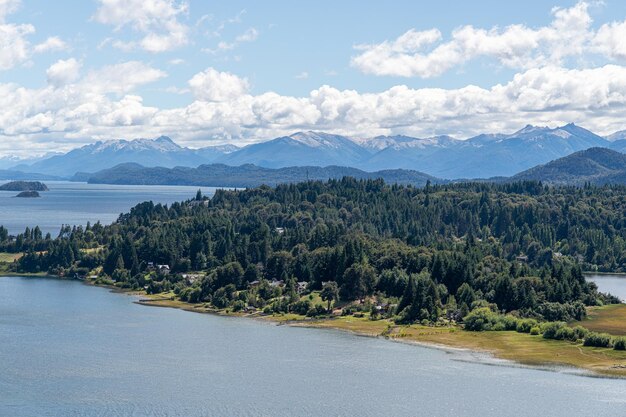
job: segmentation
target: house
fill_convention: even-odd
[[[280,235],[284,234],[285,230],[283,227],[276,227],[275,229],[276,233],[278,233]]]
[[[153,271],[155,269],[154,262],[148,262],[147,264],[147,268],[149,271]]]
[[[182,278],[186,280],[188,285],[191,285],[202,277],[200,274],[182,274]]]
[[[296,290],[298,294],[300,294],[304,292],[308,287],[309,282],[302,281],[301,282],[297,282]]]
[[[268,284],[272,287],[280,287],[284,286],[284,281],[282,280],[273,280]]]
[[[527,263],[528,261],[528,256],[522,255],[518,256],[516,258],[517,261],[523,263]]]
[[[169,265],[165,264],[163,265],[158,265],[157,264],[156,269],[160,275],[167,275],[170,273],[170,269]]]
[[[255,288],[259,286],[260,285],[260,281],[256,280],[249,283],[249,285],[250,288]]]

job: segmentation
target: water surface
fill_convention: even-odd
[[[593,274],[590,274],[585,276],[587,280],[594,282],[598,287],[599,291],[611,294],[619,298],[622,302],[626,302],[626,275]]]
[[[215,187],[176,186],[112,185],[46,181],[49,191],[40,193],[41,198],[15,198],[16,192],[0,191],[0,224],[7,228],[11,234],[22,233],[26,227],[40,226],[44,234],[50,232],[54,238],[63,224],[68,225],[84,225],[98,221],[104,224],[108,224],[116,220],[121,213],[125,213],[138,203],[151,200],[156,203],[168,204],[193,198],[200,187],[206,196],[214,195]]]
[[[0,278],[0,416],[32,416],[204,416],[369,416],[504,417],[508,416],[595,417],[626,415],[626,380],[594,378],[542,370],[467,362],[474,356],[362,337],[335,331],[277,326],[249,319],[220,317],[134,304],[132,297],[71,281],[24,278]]]

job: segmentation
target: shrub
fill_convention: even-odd
[[[537,321],[533,319],[525,319],[521,320],[518,320],[516,328],[516,331],[522,333],[530,333],[531,328],[537,326]]]
[[[578,325],[573,328],[574,332],[576,336],[576,340],[584,339],[589,332],[587,329],[583,327]]]
[[[519,319],[511,315],[507,315],[502,319],[505,329],[506,330],[516,330]]]
[[[599,347],[609,347],[611,343],[611,338],[608,334],[604,333],[589,332],[585,338],[583,344],[584,346]]]
[[[616,350],[626,350],[626,338],[624,337],[617,337],[619,338],[615,338],[613,342],[613,349]]]
[[[482,307],[474,310],[467,315],[464,319],[465,329],[472,331],[477,331],[492,330],[494,324],[499,321],[499,316],[488,308],[486,307]]]
[[[543,338],[548,339],[556,339],[557,332],[563,327],[565,326],[565,324],[560,322],[546,322],[548,323],[543,323],[541,326],[541,331],[543,334]]]
[[[576,341],[577,339],[575,332],[573,329],[564,325],[557,330],[555,337],[555,339],[560,340],[565,340]]]
[[[500,320],[493,324],[491,330],[494,331],[503,331],[507,330],[505,325],[504,320]]]
[[[530,334],[533,335],[539,335],[540,333],[540,328],[539,326],[535,326],[530,329]]]

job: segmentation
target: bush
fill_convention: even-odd
[[[565,324],[560,322],[546,322],[548,323],[543,323],[541,326],[541,331],[543,334],[543,338],[548,339],[556,339],[558,331],[565,326]]]
[[[587,329],[581,326],[575,326],[573,329],[576,336],[576,340],[584,339],[587,335],[589,332]]]
[[[589,332],[585,338],[583,344],[584,346],[599,347],[610,347],[611,342],[611,338],[609,334],[603,333]]]
[[[517,325],[515,330],[518,332],[523,333],[530,333],[531,328],[532,328],[538,325],[537,321],[533,319],[524,319],[522,320],[518,320]]]
[[[555,337],[555,339],[560,340],[565,340],[576,341],[577,339],[575,332],[572,328],[565,326],[563,326],[557,330]]]
[[[626,338],[624,337],[617,337],[619,338],[615,338],[613,342],[613,349],[616,350],[622,350],[620,351],[626,350]]]
[[[540,327],[538,326],[536,326],[531,328],[530,333],[532,335],[539,335],[540,333]]]
[[[511,315],[507,315],[502,319],[505,329],[506,330],[510,330],[508,331],[516,330],[519,319]]]
[[[485,331],[492,330],[494,325],[498,322],[501,316],[495,313],[486,307],[482,307],[474,310],[467,315],[464,319],[465,329],[472,331]]]

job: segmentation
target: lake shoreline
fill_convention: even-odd
[[[132,303],[150,307],[172,308],[195,313],[209,314],[226,317],[248,318],[271,324],[298,327],[323,329],[347,332],[357,336],[379,338],[399,343],[404,343],[458,354],[462,353],[475,357],[467,361],[489,365],[533,368],[546,371],[570,373],[581,376],[617,379],[626,379],[626,354],[608,349],[585,348],[568,342],[544,339],[540,336],[533,336],[512,331],[490,332],[472,332],[463,330],[458,326],[438,327],[415,324],[411,325],[398,325],[387,319],[373,320],[351,316],[336,316],[329,318],[306,318],[292,314],[274,315],[263,315],[259,312],[250,314],[209,307],[202,303],[192,304],[158,294],[150,295],[142,291],[122,289],[113,285],[102,284],[89,280],[82,280],[45,274],[21,274],[7,273],[5,277],[40,278],[49,279],[72,280],[91,286],[107,289],[113,293],[137,297]],[[615,359],[618,363],[607,359],[607,353],[618,354]],[[482,355],[481,360],[476,359],[475,355]]]
[[[568,342],[543,339],[541,336],[535,336],[514,332],[470,332],[461,329],[457,326],[441,327],[432,327],[414,324],[409,326],[397,325],[389,320],[379,320],[373,321],[366,318],[355,318],[351,316],[336,316],[329,318],[313,318],[293,317],[296,315],[268,315],[233,312],[208,307],[203,304],[192,304],[157,295],[149,295],[144,293],[134,294],[126,292],[130,295],[137,295],[143,297],[133,302],[146,306],[164,308],[174,308],[195,313],[210,314],[227,317],[247,318],[275,324],[296,327],[325,329],[346,332],[363,337],[383,338],[390,341],[441,350],[451,353],[463,353],[484,355],[481,360],[470,360],[471,362],[502,366],[525,367],[547,371],[569,373],[581,376],[626,379],[626,353],[622,354],[619,363],[598,365],[590,364],[572,364],[557,355],[550,360],[545,357],[536,358],[505,354],[506,344],[496,343],[492,345],[481,343],[466,343],[462,340],[445,340],[446,332],[460,334],[471,337],[494,336],[501,334],[513,335],[513,340],[528,338],[536,344],[561,345],[566,348],[577,348],[581,356],[590,355],[583,350],[598,350],[576,346]],[[419,332],[425,332],[432,336],[444,336],[424,341]],[[403,329],[419,330],[418,334],[402,334]]]

